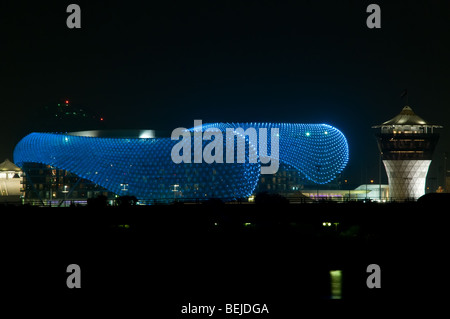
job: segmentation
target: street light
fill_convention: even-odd
[[[172,191],[174,192],[174,203],[176,200],[177,195],[176,197],[176,195],[178,191],[177,188],[178,187],[181,185],[175,184],[170,186],[174,186],[173,187]]]
[[[348,185],[348,179],[346,179],[344,180],[345,186],[345,188],[348,188],[348,199],[350,202],[351,198],[351,193],[350,189]]]
[[[68,189],[68,185],[64,185],[64,190],[61,192],[64,193],[64,206],[67,207],[66,201],[67,199],[67,193],[69,192]]]

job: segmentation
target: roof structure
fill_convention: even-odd
[[[416,126],[430,126],[438,128],[442,128],[442,126],[436,125],[429,123],[414,113],[414,112],[410,106],[405,106],[400,113],[391,119],[379,125],[374,126],[371,128],[377,128],[385,126],[409,125]]]
[[[0,163],[0,171],[10,171],[19,172],[22,170],[7,158],[4,162]]]
[[[264,168],[278,169],[280,164],[288,165],[298,171],[301,176],[317,184],[326,184],[335,179],[348,163],[349,151],[347,141],[342,132],[332,126],[324,124],[254,123],[208,123],[181,131],[189,133],[181,141],[170,138],[110,138],[78,136],[57,133],[32,133],[23,138],[14,148],[14,161],[20,168],[27,163],[38,163],[66,170],[80,177],[91,181],[115,194],[133,196],[143,201],[166,200],[204,200],[212,197],[227,200],[247,197],[253,194]],[[204,132],[214,132],[214,142],[219,135],[215,145],[202,136]],[[201,146],[196,146],[198,135],[201,139]],[[196,163],[196,154],[201,154],[202,158]],[[257,135],[256,130],[265,135],[265,139]],[[248,136],[248,148],[244,141]]]

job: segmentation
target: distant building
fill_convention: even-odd
[[[54,117],[54,119],[59,121],[70,120],[90,121],[89,120],[103,121],[103,118],[95,114],[88,112],[84,109],[75,105],[68,100],[62,100],[55,106],[53,105],[44,107],[45,111],[49,114],[47,114],[50,118]]]
[[[80,177],[64,169],[61,169],[51,165],[36,163],[25,163],[22,168],[24,172],[23,177],[23,202],[26,204],[31,204],[57,206],[67,206],[72,203],[77,204],[85,204],[89,198],[95,198],[101,195],[105,196],[112,201],[114,195],[104,188],[86,179]]]
[[[278,172],[274,174],[265,175],[261,175],[254,191],[255,194],[260,192],[275,193],[280,194],[284,196],[289,196],[293,194],[296,194],[300,191],[306,188],[315,187],[315,183],[309,180],[295,168],[285,164],[281,163]],[[332,183],[328,183],[323,186],[320,184],[321,188],[326,187],[330,187]]]
[[[293,196],[288,196],[291,202],[300,201],[305,201],[305,198],[307,198],[312,201],[336,201],[340,202],[351,201],[362,201],[367,200],[379,202],[385,202],[389,200],[389,186],[382,184],[364,184],[359,186],[355,190],[350,189],[346,190],[340,189],[306,189],[301,191],[301,194],[304,198],[297,198],[297,199]]]
[[[390,197],[389,192],[389,185],[381,184],[364,184],[359,186],[355,189],[356,197],[357,200],[363,200],[368,199],[372,201],[380,202],[384,202],[389,201]],[[363,191],[363,193],[359,192],[357,191]]]
[[[81,103],[67,99],[61,99],[54,102],[48,103],[33,110],[34,114],[30,114],[31,118],[35,117],[36,120],[29,123],[29,130],[63,132],[72,131],[87,130],[93,128],[103,128],[106,120],[103,116],[87,106],[82,105],[82,101]]]
[[[427,173],[432,160],[432,155],[439,138],[439,134],[434,130],[437,128],[442,128],[442,126],[431,124],[427,122],[415,114],[409,106],[405,106],[399,114],[393,118],[379,125],[374,126],[371,128],[380,128],[380,132],[376,134],[378,145],[389,180],[390,200],[416,200],[421,196],[425,194],[425,186]]]
[[[7,159],[4,162],[0,163],[0,202],[19,202],[21,198],[22,176],[22,170],[13,163]]]

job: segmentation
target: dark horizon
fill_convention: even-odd
[[[381,29],[369,29],[366,25],[368,1],[349,1],[336,2],[291,1],[281,4],[275,1],[246,2],[230,1],[209,2],[205,1],[152,3],[111,1],[77,2],[81,9],[81,29],[68,29],[66,25],[68,0],[53,4],[5,2],[0,15],[5,46],[1,53],[3,64],[3,89],[0,161],[12,157],[15,144],[31,131],[54,131],[58,125],[49,124],[42,110],[63,100],[105,119],[90,129],[152,129],[170,131],[177,127],[191,127],[195,118],[206,122],[259,122],[327,123],[341,130],[349,142],[350,160],[342,175],[361,184],[363,180],[378,179],[378,150],[372,127],[396,116],[407,103],[401,92],[408,90],[408,103],[417,114],[429,122],[444,126],[428,176],[440,180],[443,175],[443,152],[449,152],[450,132],[450,114],[445,102],[449,100],[448,82],[450,47],[450,2],[431,1],[418,4],[408,1],[376,1],[381,9]],[[67,132],[86,128],[84,124],[74,121],[68,125]],[[388,181],[382,168],[382,183]]]

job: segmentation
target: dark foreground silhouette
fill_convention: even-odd
[[[81,308],[95,300],[94,306],[117,307],[148,307],[166,312],[168,318],[182,318],[179,313],[182,305],[195,302],[199,305],[234,303],[268,303],[271,318],[282,318],[290,315],[303,316],[308,307],[316,305],[326,312],[327,307],[350,307],[354,304],[377,308],[390,306],[416,298],[440,300],[447,277],[448,208],[428,202],[379,204],[373,203],[332,203],[289,205],[233,205],[213,201],[199,205],[186,204],[146,206],[135,206],[132,201],[116,207],[98,206],[94,209],[87,207],[49,208],[1,206],[1,236],[3,247],[4,288],[11,292],[8,298],[24,298],[21,293],[28,292],[42,302],[49,300],[69,305],[75,301]],[[67,266],[72,263],[79,264],[82,272],[82,287],[79,291],[66,288]],[[330,270],[342,270],[342,301],[330,301]],[[366,271],[368,264],[378,264],[382,270],[381,289],[368,289],[366,283],[368,275]]]

